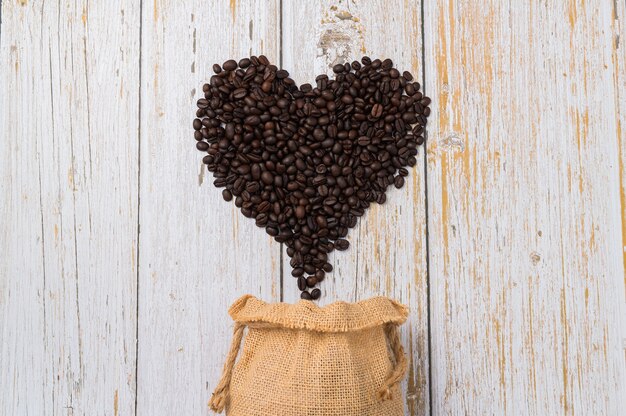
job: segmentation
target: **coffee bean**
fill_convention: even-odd
[[[236,69],[237,67],[237,63],[236,61],[231,59],[232,60],[227,60],[222,66],[224,70],[231,71]]]
[[[339,240],[335,241],[335,247],[336,249],[341,251],[346,250],[349,248],[349,243],[347,240],[343,239],[337,239]]]
[[[240,99],[246,96],[247,94],[247,90],[244,88],[239,88],[234,91],[233,92],[233,97],[236,99]]]
[[[232,193],[229,190],[225,189],[222,192],[223,199],[226,201],[231,201],[233,197]]]
[[[214,186],[226,188],[221,192],[224,199],[235,203],[246,217],[255,218],[255,224],[284,245],[303,299],[318,299],[321,293],[318,289],[306,290],[319,284],[332,269],[328,255],[334,250],[346,250],[350,246],[345,237],[372,202],[385,203],[387,186],[403,187],[409,167],[416,164],[417,147],[424,142],[424,129],[430,110],[430,99],[425,97],[409,72],[400,73],[391,60],[362,58],[360,62],[338,64],[333,67],[335,80],[323,74],[315,78],[316,88],[307,83],[297,87],[287,71],[278,68],[263,55],[213,65],[214,74],[203,87],[193,122],[194,139],[197,148],[205,153],[202,160],[214,177]]]
[[[383,111],[383,107],[381,104],[377,103],[372,107],[370,115],[374,118],[378,118],[382,115]]]
[[[264,184],[269,185],[273,183],[274,181],[274,176],[268,171],[264,171],[261,175],[261,180],[262,180]]]

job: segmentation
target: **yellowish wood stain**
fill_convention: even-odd
[[[114,393],[114,415],[117,416],[118,416],[119,406],[119,401],[118,390],[116,389]]]
[[[532,277],[529,284],[528,311],[529,335],[529,339],[528,344],[530,356],[530,367],[529,371],[530,383],[532,387],[533,396],[536,400],[537,390],[536,373],[535,364],[536,366],[535,357],[535,345],[534,336],[533,319],[534,321],[533,304]]]
[[[570,387],[568,366],[569,350],[568,318],[567,315],[565,287],[561,291],[560,299],[561,319],[561,328],[563,332],[562,359],[563,396],[562,403],[565,414],[568,414],[570,409],[568,398],[568,391]]]
[[[574,27],[576,23],[577,15],[577,0],[570,0],[568,6],[568,13],[569,21],[571,28],[575,28]]]
[[[413,349],[413,334],[412,329],[413,328],[409,327],[409,335],[408,339],[409,343],[408,356],[409,365],[408,369],[407,388],[405,399],[410,415],[415,415],[417,411],[415,397],[418,397],[418,387],[415,382],[415,367]]]
[[[154,0],[153,5],[153,16],[154,22],[157,22],[158,20],[158,12],[157,1],[159,0]]]
[[[623,139],[620,115],[620,111],[626,111],[620,108],[619,97],[617,93],[615,99],[617,110],[615,116],[618,156],[619,186],[619,191],[622,237],[622,252],[624,276],[624,291],[626,295],[626,185],[624,182],[626,179],[626,173],[624,169],[624,165],[626,156],[623,150]],[[612,62],[614,67],[613,78],[614,89],[619,92],[622,88],[620,82],[619,74],[623,74],[618,57],[618,40],[625,42],[617,36],[612,43]],[[617,32],[615,23],[619,22],[618,10],[614,7],[612,23],[613,33]],[[619,24],[626,24],[623,20]]]
[[[236,0],[230,0],[230,8],[232,16],[233,23],[236,19]]]

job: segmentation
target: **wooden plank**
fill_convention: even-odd
[[[613,35],[612,62],[614,66],[614,86],[616,93],[616,134],[618,145],[618,166],[620,183],[619,184],[619,203],[621,215],[622,257],[624,270],[626,270],[626,154],[626,140],[624,126],[626,126],[626,53],[624,53],[626,38],[626,2],[614,2],[612,31]],[[621,322],[622,347],[625,352],[624,356],[626,361],[626,317]],[[623,395],[626,395],[626,381],[622,381]],[[624,275],[624,290],[626,293],[626,272]],[[626,303],[626,295],[624,300]]]
[[[280,296],[280,246],[241,214],[234,204],[224,202],[210,175],[201,163],[202,154],[196,150],[191,124],[195,114],[197,99],[201,97],[203,83],[210,79],[212,63],[263,53],[276,63],[279,55],[279,1],[222,2],[218,1],[143,2],[142,26],[141,149],[141,173],[139,285],[138,414],[205,414],[211,393],[218,381],[232,334],[232,322],[226,311],[235,298],[249,292],[268,301],[278,301]]]
[[[403,386],[406,398],[406,415],[429,414],[428,384],[428,353],[425,206],[424,162],[422,153],[417,166],[411,170],[406,186],[400,190],[390,187],[387,202],[381,206],[374,204],[347,237],[352,247],[346,252],[332,252],[330,261],[335,267],[320,286],[323,293],[320,303],[327,304],[338,300],[353,301],[379,295],[387,295],[411,306],[411,317],[402,330],[402,339],[410,359],[409,375]],[[315,76],[322,73],[333,74],[331,69],[334,64],[360,59],[363,55],[392,59],[398,68],[411,71],[417,80],[422,79],[420,2],[384,1],[359,2],[320,0],[308,3],[305,20],[300,2],[287,0],[283,4],[283,65],[299,84],[308,82],[314,84]],[[284,253],[284,293],[286,301],[296,301],[300,293],[290,273],[289,257]]]
[[[1,153],[0,174],[2,187],[0,249],[2,256],[0,278],[3,282],[0,295],[2,346],[0,388],[0,414],[133,414],[135,403],[136,269],[138,150],[137,144],[139,68],[139,8],[113,1],[94,4],[85,1],[49,3],[23,1],[2,1],[0,108]]]
[[[480,4],[462,2],[427,2],[424,9],[426,64],[426,92],[434,98],[427,159],[428,177],[430,270],[433,282],[431,295],[432,355],[432,404],[435,414],[621,414],[626,404],[624,355],[621,329],[625,314],[622,223],[619,206],[619,167],[616,114],[616,62],[617,48],[611,27],[615,27],[613,1],[593,4],[578,2],[534,3],[486,1]]]

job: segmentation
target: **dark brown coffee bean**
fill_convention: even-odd
[[[402,188],[402,185],[403,187],[405,181],[403,176],[396,176],[394,180],[394,186],[398,189]]]
[[[347,240],[343,239],[337,239],[339,240],[335,241],[335,247],[336,249],[341,251],[346,250],[349,248],[349,243]]]
[[[305,277],[301,276],[297,278],[297,285],[299,289],[299,290],[304,291],[307,289],[307,280]]]
[[[247,90],[244,88],[239,88],[234,91],[233,92],[233,97],[236,99],[240,99],[245,97],[247,93]]]
[[[316,300],[320,298],[321,294],[321,290],[317,288],[311,291],[310,296],[313,300]],[[304,292],[302,293],[307,293],[305,292]]]
[[[311,300],[313,299],[311,294],[310,293],[306,291],[302,291],[300,297],[304,300]]]
[[[237,62],[233,60],[227,60],[222,66],[224,70],[231,71],[236,69],[237,67]]]
[[[383,110],[383,106],[382,105],[377,103],[377,104],[374,105],[371,110],[371,116],[375,118],[379,118],[382,114]]]
[[[226,201],[230,201],[233,199],[233,195],[232,194],[228,189],[224,189],[222,192],[223,199]]]
[[[274,181],[274,176],[268,171],[264,171],[261,175],[261,180],[262,180],[264,184],[269,185],[273,183]]]

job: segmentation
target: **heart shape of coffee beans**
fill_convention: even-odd
[[[221,194],[226,201],[232,200],[245,216],[251,218],[277,241],[286,244],[291,266],[303,299],[319,299],[321,292],[317,286],[332,269],[327,257],[334,249],[345,250],[350,246],[345,237],[372,202],[385,203],[387,186],[402,187],[408,174],[407,166],[416,165],[417,147],[424,142],[423,134],[429,112],[430,99],[420,92],[420,86],[408,72],[400,73],[389,58],[383,61],[363,57],[361,61],[333,66],[334,80],[323,74],[316,77],[316,88],[307,83],[297,87],[286,70],[279,69],[263,55],[213,65],[215,74],[203,88],[204,98],[198,100],[196,118],[193,122],[197,149],[208,154],[202,159],[215,178],[214,185],[225,188]]]

